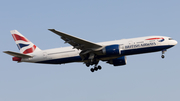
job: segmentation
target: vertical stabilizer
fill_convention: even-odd
[[[13,31],[10,31],[13,37],[15,42],[21,53],[25,54],[34,53],[32,52],[42,51],[40,49],[25,37],[20,33],[16,30],[11,30]]]

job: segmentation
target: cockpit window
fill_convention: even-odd
[[[169,40],[174,40],[171,38],[169,38]]]

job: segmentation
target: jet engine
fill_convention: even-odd
[[[115,66],[117,66],[126,65],[127,61],[126,56],[124,56],[114,59],[108,61],[107,63],[112,64]]]
[[[104,53],[102,54],[111,55],[120,55],[121,53],[120,49],[120,45],[111,45],[109,46],[105,46],[107,47],[103,48],[102,52]]]

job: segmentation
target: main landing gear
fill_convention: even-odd
[[[88,61],[90,62],[85,63],[88,68],[90,65],[95,65],[93,69],[92,67],[90,70],[92,72],[99,70],[103,69],[102,68],[99,64],[99,66],[97,66],[99,61],[93,60]]]
[[[90,71],[93,72],[99,70],[103,69],[102,68],[99,64],[99,66],[97,66],[99,62],[100,61],[96,58],[96,54],[92,53],[87,54],[90,55],[86,57],[88,57],[88,59],[85,63],[87,67],[94,65],[94,68],[91,68]]]
[[[98,71],[96,70],[101,70],[103,68],[100,66],[96,67],[95,65],[95,67],[90,69],[91,72]]]
[[[165,58],[164,53],[168,50],[164,49],[166,50],[162,50],[162,54],[161,58],[165,59],[163,58]]]

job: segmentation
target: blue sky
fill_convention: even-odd
[[[138,55],[130,56],[127,57],[128,62],[126,66],[114,67],[101,61],[100,64],[103,68],[103,69],[92,74],[85,65],[81,63],[74,63],[62,65],[47,65],[41,64],[19,63],[14,62],[11,60],[11,56],[7,55],[2,52],[8,50],[19,52],[9,31],[16,29],[40,48],[43,49],[47,49],[68,46],[60,37],[49,31],[46,29],[54,28],[60,31],[94,42],[99,42],[144,36],[156,35],[169,36],[180,42],[180,29],[180,12],[180,1],[178,0],[119,0],[108,1],[100,0],[82,0],[68,0],[64,1],[60,0],[53,0],[49,1],[45,0],[33,0],[29,1],[19,0],[5,0],[0,3],[0,31],[1,35],[0,50],[1,61],[0,70],[0,101],[63,101],[126,101],[171,101],[179,101],[180,87],[180,80],[179,51],[180,49],[179,44],[165,52],[165,59],[161,59],[161,52]]]

